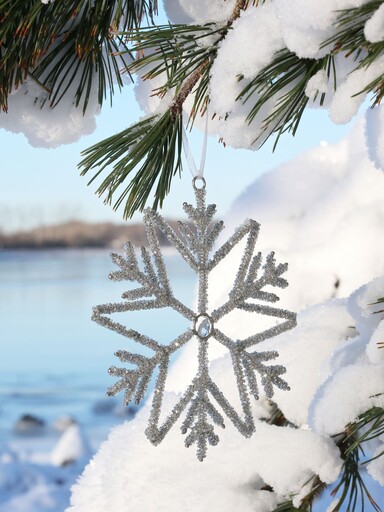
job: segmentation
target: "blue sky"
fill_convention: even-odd
[[[113,107],[106,105],[97,119],[97,129],[93,134],[83,137],[79,142],[54,149],[43,149],[31,147],[23,134],[16,134],[0,129],[2,153],[0,200],[0,229],[7,231],[54,223],[76,218],[92,221],[112,220],[119,223],[122,219],[122,212],[115,212],[94,194],[95,186],[87,186],[87,177],[81,177],[77,168],[81,151],[96,142],[125,128],[138,119],[141,114],[135,102],[133,88],[128,86],[124,92],[116,95]],[[221,216],[228,210],[232,202],[247,185],[251,183],[261,174],[287,161],[306,149],[316,146],[323,140],[330,142],[338,141],[348,130],[349,126],[336,126],[329,120],[326,112],[308,111],[295,138],[288,134],[282,137],[276,150],[272,153],[272,142],[266,144],[259,151],[237,150],[221,146],[213,136],[209,139],[205,173],[208,184],[208,195],[211,202],[216,202]],[[183,200],[191,200],[191,176],[186,166],[182,179],[175,178],[172,190],[163,210],[165,216],[179,217],[181,213]],[[190,134],[190,145],[196,161],[200,161],[202,134],[196,131]],[[136,214],[133,221],[141,221],[141,214]]]

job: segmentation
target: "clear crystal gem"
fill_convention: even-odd
[[[204,314],[200,314],[195,318],[194,329],[197,335],[201,338],[207,338],[211,335],[213,327],[213,325],[212,321],[209,316]]]

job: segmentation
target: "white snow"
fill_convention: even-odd
[[[356,420],[359,415],[374,406],[380,407],[384,407],[384,397],[381,392],[384,388],[384,370],[382,365],[373,365],[365,363],[355,363],[341,368],[327,381],[314,398],[311,413],[311,425],[313,429],[320,433],[332,435],[342,432],[347,424]]]
[[[276,503],[277,495],[260,490],[264,481],[271,483],[279,494],[286,494],[290,489],[299,490],[301,485],[314,473],[319,473],[325,481],[332,482],[337,476],[341,461],[333,443],[306,430],[285,429],[261,423],[257,423],[257,434],[249,440],[243,438],[229,425],[221,434],[221,441],[204,463],[198,462],[193,451],[184,448],[179,431],[175,429],[159,447],[154,448],[143,436],[142,431],[147,420],[148,407],[138,415],[134,423],[124,425],[113,430],[107,442],[103,444],[99,452],[86,469],[78,484],[73,487],[71,512],[86,511],[89,503],[93,503],[93,512],[103,512],[108,507],[115,511],[144,510],[148,512],[177,512],[181,510],[205,512],[216,510],[230,512],[234,510],[251,511],[270,511]],[[296,465],[291,463],[293,454],[299,454]],[[289,463],[290,471],[285,470]],[[170,397],[166,396],[165,405]]]
[[[314,96],[319,93],[327,93],[329,89],[329,82],[326,70],[321,70],[314,74],[308,82],[306,88],[305,93],[308,98],[313,99]]]
[[[95,93],[90,99],[90,103],[84,116],[81,109],[76,107],[71,100],[63,99],[53,110],[50,106],[45,93],[30,79],[8,98],[8,113],[0,112],[0,127],[15,133],[24,133],[31,145],[37,147],[53,148],[79,140],[82,136],[93,132],[96,127],[96,117],[100,110]],[[41,107],[43,100],[46,100],[43,107]]]
[[[259,73],[262,68],[270,64],[276,52],[283,48],[283,40],[280,34],[280,22],[271,3],[267,3],[257,8],[251,8],[246,11],[233,23],[232,28],[226,37],[220,44],[218,55],[213,64],[210,85],[212,93],[212,108],[221,115],[232,110],[237,103],[236,98],[246,84],[238,79],[239,74],[243,76],[245,80],[251,79]],[[238,49],[248,47],[258,50],[251,52],[242,52]],[[228,73],[229,68],[232,72]]]
[[[384,321],[381,321],[377,327],[374,331],[368,343],[366,350],[369,361],[374,364],[384,364]],[[381,342],[382,346],[378,344]]]
[[[291,388],[289,393],[278,390],[275,391],[274,399],[289,421],[300,426],[308,424],[308,412],[314,395],[321,384],[328,376],[331,370],[329,355],[345,344],[346,338],[356,335],[350,327],[354,323],[346,308],[345,300],[333,300],[311,307],[299,314],[297,328],[265,344],[266,349],[271,348],[275,349],[280,353],[279,362],[288,368],[285,377]]]
[[[335,145],[323,145],[290,163],[258,179],[235,203],[226,221],[228,228],[222,237],[221,244],[244,218],[249,217],[262,221],[258,248],[265,254],[274,248],[277,261],[289,261],[289,288],[281,292],[281,307],[300,310],[297,328],[262,343],[261,350],[276,349],[279,353],[278,363],[287,367],[285,377],[290,386],[290,391],[275,390],[274,401],[296,428],[278,427],[264,423],[271,407],[263,397],[253,405],[257,433],[245,440],[227,420],[225,430],[220,430],[220,445],[210,449],[203,464],[196,460],[194,450],[184,448],[182,435],[177,427],[172,429],[159,447],[153,447],[144,436],[149,407],[148,403],[133,422],[114,429],[73,489],[70,512],[86,512],[90,502],[95,503],[93,512],[101,512],[108,507],[118,512],[141,509],[149,512],[174,511],[270,511],[285,498],[295,493],[296,506],[305,493],[304,486],[315,473],[326,483],[337,481],[341,466],[339,452],[331,435],[342,431],[346,425],[373,405],[384,406],[383,395],[376,396],[384,387],[384,358],[374,353],[381,337],[384,313],[378,313],[382,305],[372,304],[384,295],[384,278],[372,279],[384,272],[384,258],[377,241],[381,240],[384,215],[384,176],[369,162],[363,142],[363,125],[361,120],[347,139]],[[193,347],[190,343],[175,363],[167,380],[164,407],[169,409],[197,371]],[[210,351],[212,377],[235,408],[239,402],[229,358],[221,346],[212,344]],[[212,273],[209,307],[214,308],[222,303],[232,285],[240,252],[232,251],[216,274]],[[263,318],[235,314],[219,327],[232,337],[241,338],[264,328]],[[369,465],[370,475],[379,480],[381,459]],[[272,486],[274,492],[267,493],[260,488],[265,484]],[[318,510],[326,510],[331,499],[328,493],[328,499]]]
[[[91,455],[91,451],[87,441],[78,424],[72,424],[65,430],[51,454],[51,461],[54,466],[63,466],[74,462],[83,459],[87,461]]]
[[[337,124],[344,124],[350,121],[357,112],[359,108],[365,99],[366,95],[363,91],[369,84],[384,73],[384,56],[378,58],[369,66],[358,69],[349,74],[344,83],[340,84],[335,93],[330,106],[330,119]]]
[[[288,48],[300,57],[307,58],[319,58],[325,55],[329,51],[329,47],[321,45],[336,32],[335,19],[337,11],[353,7],[358,7],[368,2],[370,0],[326,0],[321,2],[308,2],[305,0],[275,0],[274,3],[279,16],[283,21],[282,25],[283,37]]]
[[[373,43],[380,42],[384,40],[384,5],[380,5],[373,15],[366,23],[364,29],[364,35],[367,40]]]
[[[266,348],[277,348],[287,367],[287,378],[291,385],[292,391],[276,393],[276,402],[290,420],[299,426],[307,414],[310,398],[314,393],[314,402],[307,421],[315,427],[315,431],[309,431],[305,424],[299,429],[272,426],[258,420],[256,434],[249,440],[242,438],[230,424],[221,434],[221,442],[209,454],[207,461],[201,464],[194,458],[194,454],[184,449],[179,429],[173,429],[159,447],[153,448],[142,434],[148,418],[148,405],[133,422],[116,428],[85,471],[79,483],[73,487],[72,505],[67,512],[85,512],[89,502],[94,503],[94,512],[102,512],[108,504],[116,511],[140,509],[151,511],[197,510],[207,512],[213,508],[229,512],[240,506],[245,512],[256,510],[271,510],[273,505],[291,494],[300,493],[301,487],[316,473],[326,484],[335,481],[341,468],[341,459],[332,438],[323,435],[339,433],[351,421],[372,405],[384,406],[384,396],[374,396],[384,388],[383,366],[357,363],[342,368],[327,381],[327,375],[332,372],[330,363],[334,349],[344,343],[349,352],[348,335],[357,336],[347,325],[364,317],[369,324],[371,318],[366,315],[367,304],[356,310],[356,304],[362,304],[362,300],[376,294],[378,289],[383,289],[384,277],[361,288],[347,301],[331,301],[321,306],[315,306],[306,313],[307,318],[299,318],[297,329],[266,344]],[[223,385],[227,382],[225,366],[219,361],[212,366],[213,379]],[[263,482],[272,486],[275,494],[269,497],[268,508],[264,508],[266,494],[259,490]],[[368,467],[374,478],[381,480],[380,473],[382,458]],[[267,405],[261,400],[255,415],[260,418],[268,412]],[[165,395],[165,407],[175,400],[171,392]],[[349,304],[359,318],[351,318],[346,311]],[[318,385],[325,380],[326,384],[320,390],[320,398],[315,392]],[[289,410],[302,411],[302,416]],[[361,351],[355,349],[358,358]]]
[[[260,72],[262,68],[271,63],[276,53],[285,46],[280,31],[280,21],[271,2],[256,8],[250,8],[241,15],[233,24],[232,29],[220,44],[218,55],[213,64],[210,83],[211,110],[217,113],[221,120],[218,129],[218,135],[224,139],[226,143],[236,148],[245,147],[256,149],[262,143],[263,139],[254,144],[255,139],[264,132],[263,120],[272,112],[276,99],[272,100],[261,109],[256,119],[250,125],[245,120],[255,102],[253,98],[244,104],[243,99],[236,100],[247,84]],[[240,49],[245,48],[252,48],[253,52],[245,52]],[[232,73],[227,73],[230,68]]]
[[[180,23],[180,16],[183,16],[184,20],[187,19],[193,20],[194,23],[199,24],[214,22],[221,22],[230,18],[236,3],[236,0],[225,0],[225,3],[221,0],[211,0],[208,2],[205,0],[196,0],[192,2],[189,0],[167,0],[165,3],[166,12],[170,18]]]
[[[380,105],[368,110],[365,115],[366,124],[365,128],[366,140],[370,157],[378,169],[384,169],[384,105]]]

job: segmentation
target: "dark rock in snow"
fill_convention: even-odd
[[[114,415],[119,417],[123,417],[129,419],[133,419],[141,407],[142,406],[138,406],[135,404],[130,404],[127,406],[122,405],[124,404],[119,404],[114,407],[113,412]]]
[[[28,436],[32,436],[41,435],[45,433],[46,424],[44,420],[36,416],[29,414],[23,414],[17,421],[14,426],[13,430],[15,434],[19,435]]]
[[[101,399],[95,402],[92,408],[92,412],[95,414],[100,415],[113,414],[113,410],[114,410],[117,404],[117,401],[109,398],[104,398],[106,399]]]
[[[111,415],[131,419],[135,416],[138,411],[140,407],[135,404],[129,404],[127,407],[117,401],[110,398],[106,398],[97,401],[93,406],[92,410],[94,414],[101,415]]]

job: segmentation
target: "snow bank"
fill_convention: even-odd
[[[347,306],[353,318],[353,323],[356,327],[356,336],[351,343],[346,344],[333,353],[330,359],[331,369],[330,375],[314,396],[310,413],[312,426],[318,432],[329,435],[336,434],[343,430],[346,424],[354,421],[361,413],[374,406],[384,407],[384,359],[377,344],[377,330],[381,331],[384,318],[384,312],[380,304],[375,304],[379,298],[384,297],[384,278],[377,278],[368,285],[362,287],[352,294],[348,301]],[[329,409],[333,411],[332,415],[328,414]]]
[[[142,509],[149,512],[174,511],[270,511],[283,499],[295,493],[295,505],[305,493],[304,486],[314,474],[327,483],[337,481],[341,466],[339,452],[331,436],[374,404],[384,406],[383,396],[371,398],[384,387],[384,359],[377,345],[383,331],[384,315],[374,303],[384,295],[384,278],[378,278],[354,291],[356,287],[384,272],[383,250],[376,242],[381,239],[384,216],[384,176],[374,168],[367,157],[363,143],[363,126],[361,121],[348,139],[336,145],[317,148],[293,162],[262,177],[236,201],[226,221],[228,227],[221,240],[221,244],[247,216],[262,222],[259,249],[265,254],[275,249],[277,261],[290,261],[289,279],[290,287],[281,293],[281,307],[300,310],[297,328],[262,343],[261,350],[278,350],[278,364],[286,365],[290,392],[275,390],[274,401],[294,427],[278,427],[265,422],[271,411],[269,402],[263,397],[253,404],[257,432],[249,439],[244,439],[227,420],[218,445],[210,450],[204,463],[197,462],[194,450],[186,450],[179,429],[175,426],[158,448],[153,447],[143,435],[150,410],[147,404],[132,422],[114,429],[73,489],[70,512],[88,512],[89,503],[94,504],[93,512],[105,511],[107,507],[119,512]],[[191,342],[174,365],[167,380],[163,409],[170,409],[195,374],[195,359]],[[223,303],[232,285],[239,259],[239,252],[233,251],[223,261],[210,282],[210,305],[212,309]],[[237,391],[232,378],[232,362],[221,346],[211,344],[211,376],[229,400],[235,402]],[[241,338],[264,327],[260,316],[235,314],[221,328],[229,337]],[[368,466],[372,478],[379,480],[381,458]],[[265,484],[273,487],[273,493],[262,490]],[[322,501],[319,510],[325,510],[329,506]],[[357,391],[356,382],[362,382]]]
[[[373,405],[384,406],[384,397],[371,398],[372,394],[382,390],[384,385],[384,366],[361,362],[362,349],[366,348],[370,336],[362,338],[347,324],[359,324],[361,318],[366,318],[365,328],[375,329],[370,316],[364,316],[369,307],[365,303],[356,310],[356,297],[369,297],[384,289],[384,277],[361,288],[347,300],[331,301],[308,309],[299,320],[297,328],[266,343],[265,348],[277,348],[287,367],[287,378],[291,386],[291,392],[276,392],[276,402],[286,416],[300,428],[272,426],[267,424],[260,418],[268,416],[268,403],[261,399],[256,407],[256,432],[251,439],[244,439],[229,423],[222,432],[220,444],[211,450],[206,461],[199,463],[193,451],[184,449],[179,429],[173,429],[161,445],[155,448],[147,441],[143,434],[149,413],[148,404],[138,415],[134,421],[115,428],[85,471],[78,484],[73,487],[71,506],[67,512],[86,512],[90,502],[94,504],[93,512],[103,512],[108,505],[116,512],[142,509],[151,512],[169,512],[198,510],[202,512],[214,510],[229,512],[240,509],[244,511],[271,511],[282,499],[301,492],[302,488],[313,475],[318,475],[322,481],[329,484],[337,480],[342,464],[338,450],[332,438],[325,435],[342,431],[347,423],[356,419],[357,415]],[[225,365],[217,360],[212,367],[213,379],[221,382],[224,393],[228,395]],[[335,371],[335,353],[345,349],[356,362],[345,367],[341,358],[336,356],[340,369]],[[378,459],[367,466],[371,476],[381,482],[382,459]],[[165,395],[164,408],[170,407],[176,397],[170,392]],[[384,312],[375,315],[375,324],[380,323],[384,317]],[[274,492],[262,491],[263,484],[271,485]],[[360,350],[354,350],[351,355],[351,340]],[[313,426],[312,432],[304,422]],[[299,506],[299,496],[294,503]],[[355,382],[361,383],[358,390]],[[240,336],[243,328],[239,325]]]
[[[115,428],[85,471],[79,482],[73,488],[71,512],[88,512],[90,502],[93,506],[93,512],[104,512],[108,507],[117,512],[143,510],[147,512],[173,512],[198,510],[202,512],[241,510],[245,512],[257,510],[261,512],[272,510],[277,502],[277,494],[261,490],[264,481],[271,482],[278,494],[285,494],[290,490],[298,491],[312,473],[320,473],[325,481],[331,482],[336,478],[340,467],[340,459],[333,443],[306,430],[285,429],[261,423],[257,424],[257,434],[249,440],[244,439],[229,424],[223,432],[219,444],[202,464],[196,459],[194,451],[185,449],[178,429],[173,430],[160,446],[155,448],[146,440],[142,433],[147,420],[148,407],[139,413],[135,422]],[[300,453],[297,462],[292,462],[293,455]],[[285,470],[289,463],[290,471]]]

